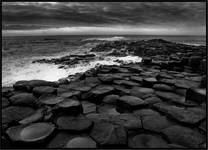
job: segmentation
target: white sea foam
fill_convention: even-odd
[[[183,44],[196,46],[205,46],[203,44],[195,43],[183,43]]]
[[[117,41],[127,39],[125,37],[119,36],[115,36],[113,37],[99,38],[88,38],[83,41],[90,41],[94,40],[101,41]]]
[[[12,86],[16,81],[23,80],[29,80],[38,79],[50,81],[55,81],[62,77],[66,77],[68,75],[66,71],[67,70],[62,69],[58,69],[58,66],[54,65],[46,64],[37,64],[39,63],[34,64],[30,63],[32,64],[25,64],[25,65],[21,67],[17,67],[13,66],[9,74],[5,74],[5,76],[3,72],[2,81],[2,85],[5,86]]]
[[[120,60],[123,63],[131,63],[141,62],[141,58],[137,56],[116,57],[112,56],[109,56],[107,57],[106,57],[102,60],[95,60],[88,63],[77,64],[76,66],[70,67],[65,69],[61,68],[58,68],[58,65],[46,64],[42,64],[36,63],[32,64],[31,62],[29,63],[21,63],[21,65],[13,64],[15,65],[10,65],[10,67],[13,66],[7,74],[3,73],[2,80],[2,85],[5,86],[12,86],[16,81],[23,80],[29,80],[38,79],[50,81],[56,81],[61,78],[67,77],[67,76],[76,74],[77,73],[81,73],[100,65],[119,65],[121,64]]]
[[[119,65],[122,63],[117,61],[118,60],[123,61],[123,63],[134,63],[141,62],[142,58],[137,56],[133,56],[119,57],[115,57],[111,56],[113,57],[108,56],[110,57],[105,57],[104,60],[99,60],[91,61],[90,63],[86,64],[78,64],[76,67],[72,68],[67,68],[66,70],[68,73],[68,75],[72,75],[77,73],[84,72],[91,69],[97,67],[95,66],[104,65]]]

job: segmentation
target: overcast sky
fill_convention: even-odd
[[[127,34],[150,35],[205,35],[206,29],[206,2],[137,2],[65,2],[3,2],[2,7],[2,23],[3,35],[39,35],[68,34],[72,35],[77,34]]]

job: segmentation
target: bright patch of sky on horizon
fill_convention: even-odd
[[[3,36],[40,35],[104,35],[112,34],[123,35],[127,34],[138,35],[206,35],[206,2],[137,2],[84,2],[11,2],[2,2],[2,32]]]

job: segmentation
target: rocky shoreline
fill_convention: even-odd
[[[21,81],[16,82],[12,87],[2,87],[2,148],[107,148],[206,148],[206,73],[206,47],[200,46],[191,46],[182,44],[178,44],[162,40],[148,40],[150,41],[130,42],[110,42],[96,46],[92,51],[115,49],[114,51],[121,49],[126,53],[131,53],[135,55],[143,57],[142,63],[132,64],[124,64],[120,66],[100,66],[81,74],[77,74],[55,82],[50,82],[41,80]],[[67,66],[67,59],[63,59]]]

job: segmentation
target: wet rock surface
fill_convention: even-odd
[[[20,105],[31,106],[35,106],[37,103],[37,98],[30,93],[19,93],[17,94],[16,94],[10,97],[10,100],[13,105]]]
[[[47,144],[47,146],[45,147],[50,148],[64,148],[66,146],[67,142],[76,137],[81,136],[78,134],[70,133],[63,131],[57,131],[59,132],[55,134]]]
[[[158,39],[154,40],[133,42],[112,42],[99,45],[92,49],[92,51],[109,51],[113,48],[118,49],[109,55],[117,55],[117,50],[121,49],[125,52],[125,47],[135,55],[143,57],[143,62],[135,64],[125,64],[118,66],[100,66],[81,74],[77,74],[68,80],[61,80],[57,82],[50,82],[41,80],[23,81],[19,81],[11,87],[2,87],[2,127],[3,131],[2,140],[3,147],[22,148],[105,148],[206,148],[206,92],[206,77],[205,72],[202,67],[206,60],[205,55],[205,47],[201,46],[197,47],[174,43]],[[90,60],[94,59],[94,55],[84,56],[73,55],[59,59],[49,60],[41,60],[40,62],[63,64],[66,65],[75,64],[77,61]]]
[[[9,124],[17,124],[15,123],[29,116],[34,113],[34,109],[30,107],[20,106],[12,106],[2,109],[2,126],[6,126],[7,127],[11,125]]]
[[[122,98],[121,96],[117,102],[118,107],[123,107],[121,108],[132,110],[130,109],[135,109],[140,107],[140,109],[143,105],[144,106],[148,104],[143,100],[134,96],[122,96]]]
[[[43,96],[39,97],[39,101],[43,104],[48,105],[53,105],[57,104],[61,102],[66,98],[64,97],[62,97],[54,95],[46,94],[48,95],[41,95]]]
[[[192,130],[192,129],[181,126],[177,126],[178,125],[174,126],[171,126],[167,128],[162,131],[168,138],[171,142],[187,147],[199,147],[197,146],[205,140],[203,136],[199,133],[196,131]]]
[[[77,116],[71,116],[64,114],[63,115],[57,116],[57,117],[54,122],[55,122],[55,123],[58,127],[58,129],[63,130],[67,130],[73,132],[81,132],[87,130],[92,126],[93,122],[88,119],[84,116],[81,115]]]
[[[56,105],[57,107],[56,106],[56,111],[62,112],[66,112],[70,114],[78,114],[82,113],[83,109],[81,104],[78,100],[70,99],[66,99]]]
[[[83,114],[86,114],[95,113],[97,109],[96,108],[97,106],[93,103],[86,101],[82,101],[82,104]]]
[[[139,134],[135,136],[130,138],[128,144],[130,148],[169,148],[169,147],[166,141],[161,138],[161,137],[149,134]]]
[[[170,117],[180,122],[188,124],[196,124],[204,119],[205,119],[206,115],[205,114],[205,110],[201,110],[203,109],[196,111],[198,110],[194,110],[191,108],[186,109],[182,107],[179,107],[171,105],[166,105],[158,103],[153,105],[155,106],[154,107],[160,111],[167,114]]]
[[[95,124],[90,135],[99,145],[103,146],[103,145],[107,146],[114,145],[124,145],[126,144],[127,136],[125,129],[122,126],[114,125],[110,123],[95,123]]]
[[[55,94],[56,93],[56,89],[52,87],[48,86],[39,86],[34,88],[33,89],[33,93],[38,96],[40,96],[44,94]]]
[[[97,148],[96,143],[95,141],[88,137],[78,137],[74,138],[69,141],[68,142],[65,147],[66,148]]]
[[[120,125],[123,126],[127,129],[141,129],[142,127],[142,123],[140,119],[133,114],[129,113],[122,113],[122,114],[114,116],[111,118],[111,122],[114,124]]]
[[[22,125],[14,127],[9,128],[6,132],[11,140],[14,141],[18,142],[35,143],[39,144],[38,143],[42,142],[52,134],[55,128],[56,127],[52,124],[46,123],[32,123],[34,124],[26,125]]]

